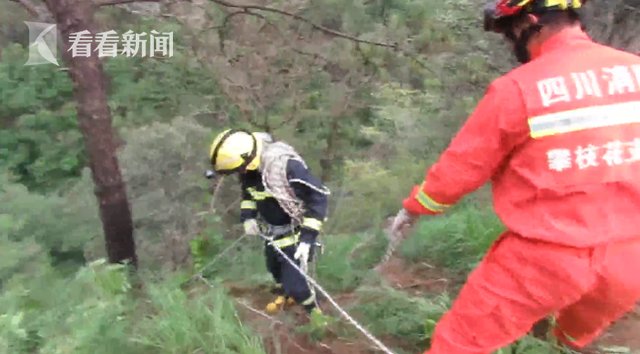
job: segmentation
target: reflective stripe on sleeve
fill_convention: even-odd
[[[416,196],[417,201],[424,207],[429,210],[433,212],[440,213],[444,212],[451,205],[439,203],[434,200],[428,195],[424,191],[424,182],[421,186],[419,191]]]
[[[303,220],[302,226],[313,230],[320,231],[321,231],[323,223],[322,221],[314,218],[309,218],[305,217]]]
[[[240,208],[243,209],[250,209],[252,210],[257,209],[257,205],[255,201],[247,200],[243,200],[241,203]]]

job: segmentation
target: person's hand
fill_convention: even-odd
[[[411,214],[410,212],[403,208],[397,214],[392,223],[391,227],[391,231],[392,235],[397,235],[402,233],[406,229],[412,227],[419,218],[419,215]]]
[[[305,264],[308,262],[311,248],[310,244],[306,242],[300,242],[298,246],[294,255],[295,260],[300,260],[301,264]]]
[[[256,219],[247,219],[243,224],[245,234],[251,236],[255,236],[259,234],[260,230]]]

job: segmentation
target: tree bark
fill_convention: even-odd
[[[63,50],[62,56],[69,69],[69,73],[74,85],[74,95],[77,102],[77,112],[80,128],[82,132],[95,187],[94,192],[97,197],[109,261],[113,263],[128,262],[137,268],[132,218],[125,187],[117,159],[111,113],[107,103],[107,97],[104,85],[105,77],[101,60],[94,51],[90,57],[73,57],[69,49],[71,44],[69,40],[71,33],[87,30],[95,34],[94,16],[95,6],[92,2],[84,0],[45,0],[47,7],[54,17],[62,36]]]
[[[320,160],[321,172],[321,178],[324,183],[331,181],[333,174],[333,165],[336,163],[335,158],[340,131],[340,126],[339,122],[340,118],[339,114],[335,114],[332,119],[329,129],[330,129],[328,138],[327,139],[327,146],[323,156]]]

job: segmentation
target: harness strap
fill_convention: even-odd
[[[278,239],[271,242],[274,246],[281,249],[284,248],[297,244],[299,240],[300,234],[301,233],[296,233],[296,234]]]

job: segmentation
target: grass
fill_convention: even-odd
[[[359,302],[350,309],[367,325],[374,334],[394,337],[400,339],[405,349],[418,350],[425,347],[432,332],[435,323],[448,308],[450,300],[445,296],[433,299],[410,296],[404,292],[387,287],[361,287],[356,293]]]
[[[417,225],[411,237],[406,240],[400,247],[400,252],[403,257],[412,262],[424,261],[439,266],[466,273],[475,267],[492,243],[504,229],[502,224],[491,209],[482,209],[470,202],[466,202],[440,216],[423,218]]]
[[[377,263],[384,252],[386,245],[386,241],[382,233],[372,233],[323,236],[322,240],[324,244],[325,252],[318,257],[318,262],[316,266],[318,279],[320,283],[330,292],[347,292],[352,291],[358,287],[367,278],[371,271],[372,266]]]
[[[220,284],[195,296],[190,296],[179,288],[179,277],[143,281],[148,287],[141,292],[132,288],[124,273],[124,268],[99,262],[95,262],[80,269],[73,278],[69,279],[59,275],[50,268],[40,277],[16,279],[5,285],[0,296],[0,307],[4,309],[0,319],[0,352],[20,354],[26,353],[57,354],[72,353],[85,354],[217,353],[260,354],[265,353],[261,338],[256,335],[239,320],[233,302]]]
[[[150,352],[157,352],[177,354],[182,353],[228,353],[251,354],[266,353],[261,339],[257,336],[241,322],[231,299],[224,291],[222,285],[217,286],[191,299],[180,289],[168,285],[153,286],[148,289],[151,311],[154,315],[146,317],[137,322],[134,341]]]
[[[205,273],[214,286],[194,292],[182,290],[181,283],[190,276],[183,274],[143,276],[144,289],[135,293],[120,268],[98,262],[82,267],[72,279],[58,274],[48,266],[35,264],[31,267],[45,269],[36,277],[15,277],[4,285],[0,300],[4,312],[0,319],[0,351],[15,353],[89,353],[108,354],[141,353],[223,353],[256,354],[267,353],[263,341],[251,328],[252,323],[243,323],[238,316],[233,299],[226,291],[223,284],[228,281],[251,288],[271,281],[264,262],[262,241],[247,239],[214,262]],[[349,293],[351,300],[346,309],[363,325],[386,343],[395,345],[396,353],[413,353],[426,349],[438,319],[449,308],[451,300],[446,293],[435,297],[416,296],[388,287],[371,268],[379,261],[388,243],[381,231],[373,232],[322,236],[325,252],[317,257],[317,274],[319,283],[334,295]],[[399,254],[411,262],[424,261],[464,273],[473,268],[502,229],[502,225],[490,210],[481,209],[470,203],[464,203],[444,216],[422,219],[413,235],[401,245]],[[202,238],[191,244],[197,269],[207,264],[236,239],[223,238],[216,230],[205,230]],[[524,354],[571,353],[548,341],[526,337],[506,348],[499,349],[496,354]],[[351,326],[341,321],[332,325],[333,332],[351,341],[361,337]],[[291,323],[292,331],[318,337],[303,327]]]

